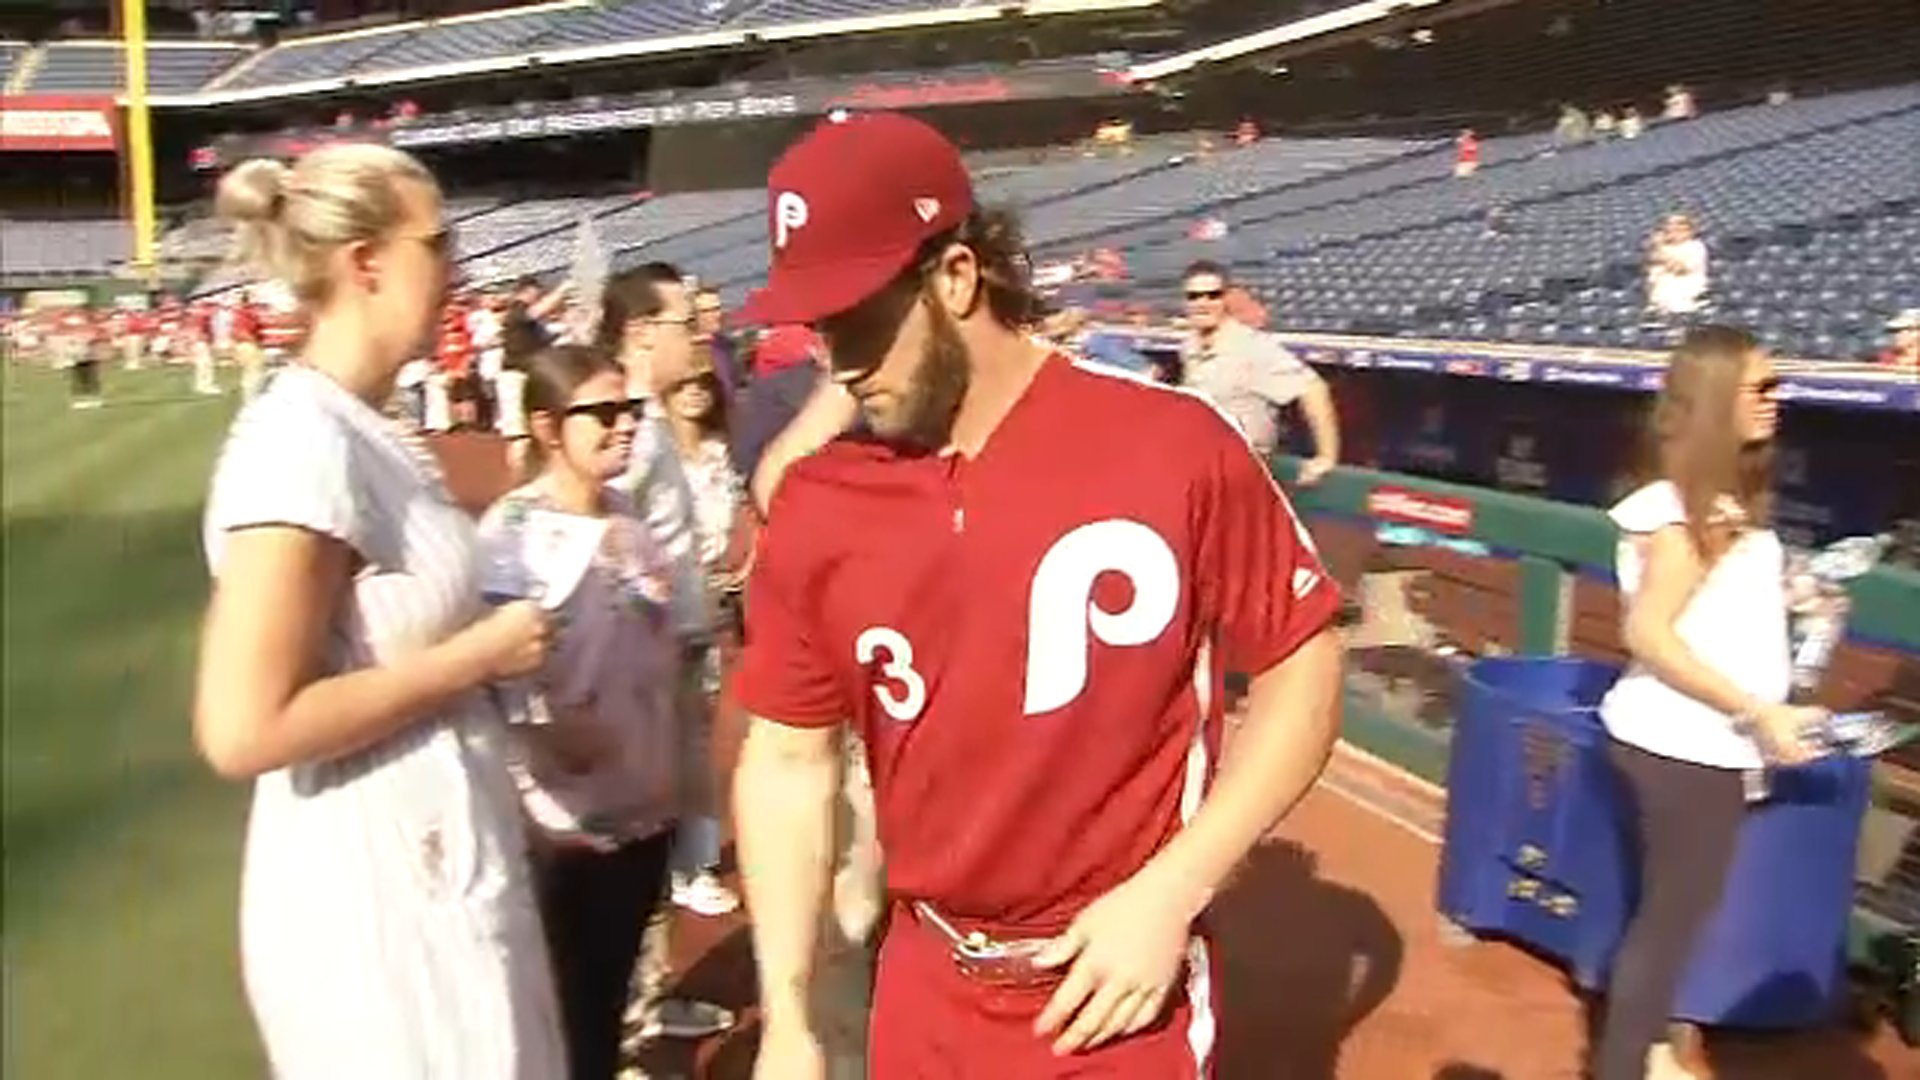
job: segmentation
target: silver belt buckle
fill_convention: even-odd
[[[1001,987],[1031,987],[1048,985],[1058,981],[1061,974],[1053,970],[1035,966],[1034,961],[1052,941],[1048,938],[1029,938],[998,940],[978,930],[963,934],[928,904],[916,901],[915,908],[924,920],[948,939],[951,955],[957,969],[969,978],[986,985]]]

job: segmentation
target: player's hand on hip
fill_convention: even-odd
[[[1054,1037],[1053,1051],[1062,1055],[1093,1049],[1111,1040],[1140,1031],[1155,1021],[1165,1008],[1175,978],[1180,973],[1192,931],[1192,908],[1152,879],[1137,875],[1089,905],[1034,962],[1041,968],[1067,968],[1067,974],[1036,1021],[1035,1033]]]
[[[753,1073],[753,1080],[825,1080],[825,1057],[818,1039],[812,1031],[800,1023],[771,1020],[763,1027]]]

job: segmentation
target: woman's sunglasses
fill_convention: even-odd
[[[420,243],[439,259],[446,260],[451,258],[456,247],[457,236],[451,225],[443,225],[433,232],[424,234],[403,234],[396,239]]]
[[[1185,292],[1186,299],[1190,301],[1209,300],[1218,300],[1223,298],[1225,290],[1215,289],[1213,290],[1189,290]]]
[[[629,415],[638,421],[644,413],[645,403],[643,399],[628,399],[576,404],[568,407],[563,414],[568,417],[581,416],[592,416],[602,427],[611,428],[615,426],[622,415]]]

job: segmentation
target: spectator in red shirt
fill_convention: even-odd
[[[1906,309],[1889,322],[1888,328],[1894,335],[1892,345],[1880,354],[1879,360],[1881,364],[1909,374],[1920,374],[1920,308]]]
[[[1454,176],[1462,178],[1473,176],[1477,171],[1480,160],[1480,140],[1475,131],[1469,127],[1461,131],[1456,138],[1456,155],[1454,167]]]

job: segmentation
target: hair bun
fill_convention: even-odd
[[[253,159],[238,165],[223,178],[218,187],[215,203],[216,215],[236,226],[271,223],[278,219],[284,206],[287,182],[292,171],[285,165],[272,159]]]

